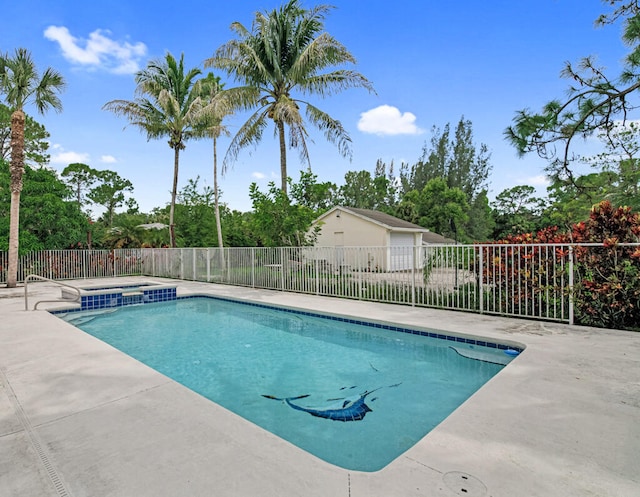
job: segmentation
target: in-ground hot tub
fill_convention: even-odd
[[[78,287],[80,298],[81,310],[90,310],[110,308],[126,305],[140,304],[167,301],[176,299],[176,285],[151,282],[140,282],[142,283],[131,284],[100,286]],[[78,293],[69,288],[62,288],[62,298],[72,300],[77,300]]]

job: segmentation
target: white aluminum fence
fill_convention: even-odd
[[[142,273],[148,275],[339,297],[364,300],[443,308],[569,322],[573,321],[570,295],[572,264],[572,248],[564,245],[439,245],[408,247],[329,247],[262,248],[144,249]]]
[[[113,251],[103,250],[51,250],[32,252],[20,257],[18,265],[18,281],[22,282],[28,275],[33,274],[55,280],[93,278],[134,275],[141,275],[142,257],[141,249],[122,249]],[[8,263],[8,254],[0,251],[0,283],[6,283],[6,274]]]
[[[53,279],[72,279],[138,275],[171,278],[356,299],[542,319],[573,323],[573,303],[571,298],[573,287],[575,246],[563,244],[482,244],[478,245],[438,245],[407,247],[318,247],[240,248],[128,249],[110,251],[43,251],[20,257],[19,280],[23,281],[29,273]],[[0,253],[0,282],[6,282],[6,254]],[[602,244],[580,245],[581,252],[602,250]],[[620,244],[620,246],[636,246],[640,244]]]

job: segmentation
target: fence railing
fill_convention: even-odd
[[[331,296],[355,299],[506,315],[531,317],[558,321],[571,322],[572,311],[569,271],[571,267],[570,248],[557,245],[496,245],[438,245],[407,247],[324,247],[196,249],[146,249],[142,272],[148,275]]]
[[[56,280],[95,278],[134,275],[140,275],[142,256],[141,249],[121,249],[112,251],[106,250],[49,250],[33,252],[20,256],[18,264],[18,281],[23,282],[28,275],[33,274],[43,277]],[[6,274],[8,263],[8,254],[0,251],[0,283],[6,283]]]
[[[127,249],[109,251],[43,251],[20,257],[19,281],[32,274],[54,279],[74,279],[137,275],[180,279],[364,300],[532,318],[573,323],[574,303],[573,287],[575,268],[574,246],[563,244],[481,244],[477,245],[440,245],[393,247],[313,247],[235,248]],[[6,254],[0,253],[0,282],[6,281]],[[597,250],[603,244],[580,245],[580,251]]]

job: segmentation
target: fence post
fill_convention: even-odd
[[[285,267],[284,248],[280,246],[279,250],[280,254],[280,270],[281,290],[285,292],[285,279],[284,277]]]
[[[206,273],[207,271],[206,280],[208,282],[212,281],[211,280],[210,273],[211,275],[210,266],[210,248],[207,248],[206,251]]]
[[[315,247],[314,261],[314,265],[315,287],[315,291],[316,295],[320,295],[320,279],[319,268],[318,253],[318,249],[319,248]]]
[[[569,248],[569,324],[572,325],[574,324],[574,253],[573,248],[571,245]]]
[[[184,264],[183,249],[179,248],[181,249],[175,249],[178,251],[180,264],[180,279],[183,280],[184,280]]]
[[[416,293],[416,275],[418,268],[418,254],[419,246],[414,243],[413,252],[412,275],[412,288],[411,305],[415,307]]]
[[[363,248],[359,246],[358,251],[357,259],[358,277],[358,299],[362,301],[363,280],[362,275],[363,277],[363,269],[364,271],[363,262],[363,258],[362,254],[363,252]]]
[[[231,249],[225,248],[224,247],[219,249],[220,251],[220,257],[221,277],[223,278],[223,282],[229,283],[231,280],[231,276],[230,257],[232,252]],[[236,250],[236,261],[239,254]],[[225,250],[228,253],[225,256]]]
[[[255,248],[251,248],[251,263],[252,261],[251,268],[251,272],[252,288],[255,288]]]
[[[484,301],[483,282],[483,270],[484,266],[483,259],[483,250],[482,246],[478,246],[479,253],[478,284],[478,291],[479,309],[479,313],[483,314]]]
[[[197,281],[196,269],[197,265],[196,263],[197,255],[196,248],[192,248],[192,276],[192,281]]]

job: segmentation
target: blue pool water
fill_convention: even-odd
[[[198,297],[157,304],[123,307],[103,313],[70,313],[65,318],[86,332],[108,343],[213,401],[330,463],[352,470],[373,471],[381,469],[420,440],[512,359],[494,344],[487,346],[434,338],[356,324],[305,314],[205,297]]]

